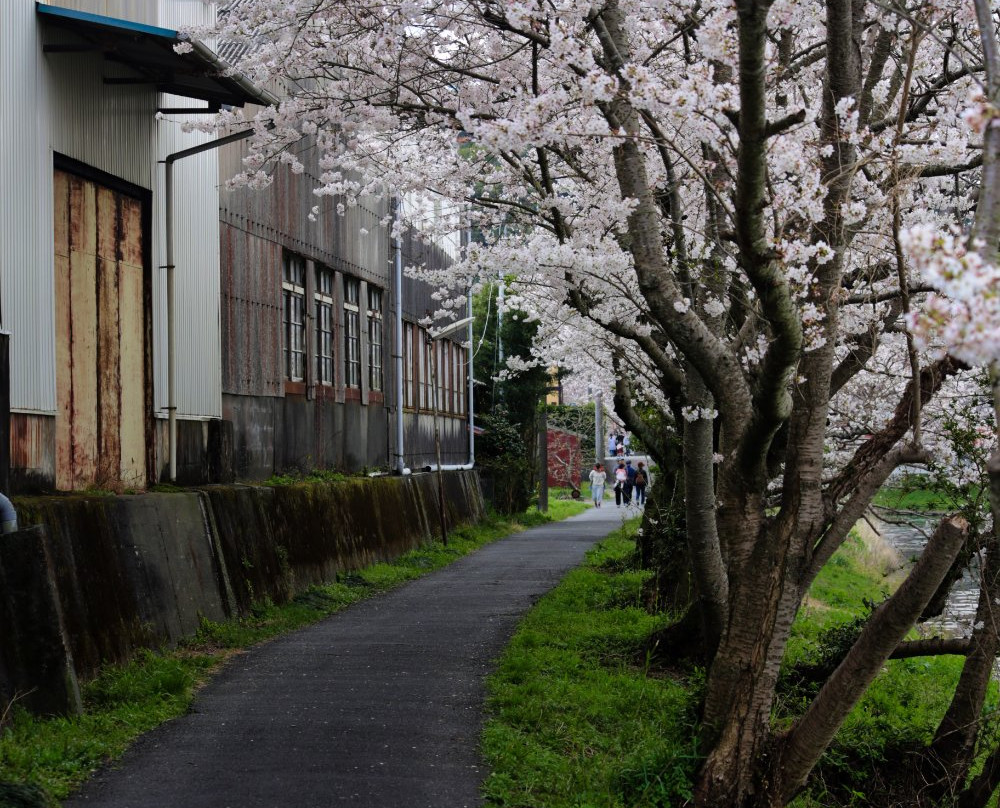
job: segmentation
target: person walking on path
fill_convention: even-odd
[[[389,593],[368,599],[317,623],[236,656],[197,696],[189,712],[143,736],[113,765],[100,771],[62,808],[279,808],[474,808],[482,805],[481,783],[486,771],[478,750],[485,709],[485,681],[524,613],[584,558],[585,551],[621,526],[617,514],[591,508],[574,518],[511,535]]]
[[[626,506],[632,504],[632,497],[636,474],[636,469],[633,467],[630,459],[625,461],[626,471],[626,478],[623,487],[623,499]]]
[[[627,471],[624,461],[619,461],[617,468],[615,470],[615,484],[614,488],[616,504],[616,507],[621,507],[625,483],[627,479]]]
[[[615,433],[609,433],[607,448],[608,456],[611,457],[615,456],[617,447],[617,443]]]
[[[623,437],[622,442],[625,456],[630,456],[630,435],[626,432]]]
[[[606,473],[601,463],[595,463],[594,467],[589,476],[591,487],[591,492],[594,504],[596,507],[600,508],[603,499],[606,480]]]
[[[646,489],[649,482],[648,476],[648,472],[643,461],[638,461],[634,480],[635,496],[636,505],[644,505],[646,500]]]

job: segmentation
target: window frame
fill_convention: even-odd
[[[334,271],[328,267],[317,264],[315,268],[315,286],[313,296],[314,315],[315,373],[315,383],[324,387],[334,387],[336,378],[336,328],[334,287],[336,278]]]
[[[306,380],[308,346],[307,339],[306,294],[306,258],[293,253],[285,252],[282,259],[282,311],[283,361],[284,379],[289,382],[300,383]],[[297,307],[299,320],[293,319],[294,311]]]
[[[343,342],[344,348],[344,385],[346,389],[361,390],[361,343],[360,320],[360,279],[345,275],[344,282],[343,324],[344,328]]]
[[[370,392],[382,394],[384,390],[384,377],[383,360],[384,330],[383,321],[384,299],[383,290],[370,284],[367,288],[368,305],[367,309],[368,327],[368,365],[369,387]]]

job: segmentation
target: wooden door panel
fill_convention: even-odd
[[[55,175],[55,282],[57,386],[56,478],[59,489],[143,487],[146,482],[145,441],[148,398],[146,394],[144,285],[141,202],[90,180],[59,171]]]

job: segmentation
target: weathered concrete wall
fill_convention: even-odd
[[[2,536],[0,544],[0,676],[0,690],[5,702],[16,697],[20,705],[41,713],[78,710],[80,695],[54,578],[49,542],[42,525]]]
[[[81,678],[91,677],[101,664],[126,660],[141,648],[173,644],[196,631],[202,617],[217,621],[248,611],[252,604],[267,599],[280,603],[313,584],[332,580],[338,572],[393,558],[433,538],[438,523],[436,475],[424,474],[407,477],[353,478],[338,482],[271,487],[242,485],[216,486],[179,493],[151,493],[132,496],[50,496],[15,500],[21,523],[44,525],[32,544],[6,547],[0,553],[0,580],[5,594],[0,603],[0,703],[33,687],[53,689],[52,637],[64,637],[64,665]],[[446,510],[451,524],[478,521],[484,512],[477,472],[444,473]],[[72,691],[66,690],[58,697],[39,700],[46,711],[61,700],[67,709],[73,706]],[[47,648],[35,649],[29,631],[15,626],[48,625],[37,637]],[[29,581],[31,586],[7,586],[4,581]],[[46,658],[44,670],[30,659]]]

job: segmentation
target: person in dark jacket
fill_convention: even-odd
[[[638,461],[634,483],[635,495],[635,500],[637,505],[644,505],[646,500],[646,489],[649,482],[648,472],[643,461]]]
[[[631,504],[634,485],[636,477],[636,468],[632,466],[631,460],[626,460],[626,479],[623,486],[623,501],[626,506]]]
[[[615,483],[614,487],[616,507],[620,507],[623,499],[624,489],[627,479],[627,470],[623,461],[619,461],[614,473]]]

